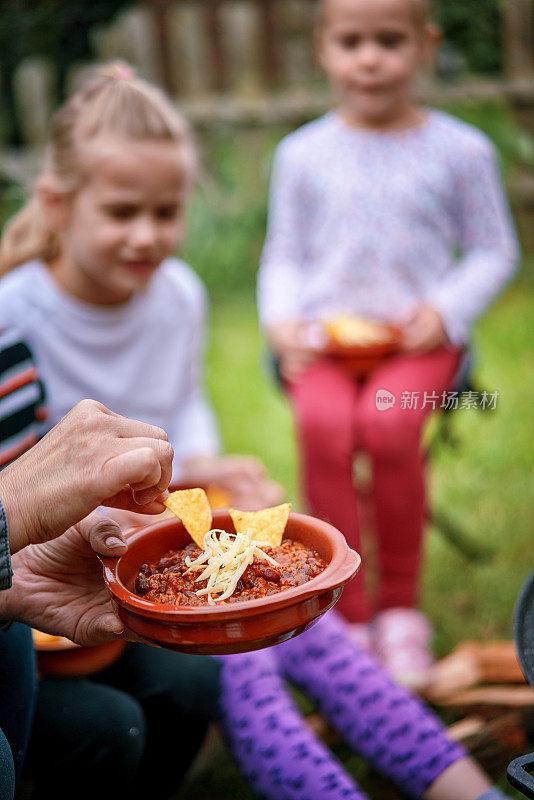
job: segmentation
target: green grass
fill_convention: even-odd
[[[520,283],[512,287],[481,323],[477,331],[475,347],[478,359],[477,378],[480,385],[500,393],[496,413],[469,411],[458,412],[455,424],[462,445],[458,451],[442,452],[436,460],[433,472],[433,494],[436,505],[446,508],[478,542],[489,548],[493,555],[486,563],[468,562],[436,533],[430,537],[425,586],[425,603],[436,625],[438,653],[446,651],[462,638],[510,637],[513,606],[520,586],[534,565],[531,553],[532,530],[531,523],[534,507],[534,478],[532,392],[534,385],[534,291]]]
[[[295,457],[291,419],[285,398],[272,379],[266,361],[264,348],[258,329],[254,304],[250,298],[237,303],[222,301],[213,305],[211,345],[208,358],[208,382],[210,394],[218,413],[226,451],[232,452],[248,452],[263,458],[274,478],[286,486],[289,499],[296,501]]]

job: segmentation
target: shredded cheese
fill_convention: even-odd
[[[190,556],[186,557],[185,562],[188,568],[184,574],[196,570],[201,571],[194,583],[204,580],[208,581],[206,588],[196,591],[197,596],[207,595],[208,604],[213,605],[219,601],[228,599],[234,592],[238,582],[255,555],[271,564],[279,566],[278,562],[260,548],[270,546],[267,542],[252,541],[252,531],[243,531],[239,533],[232,533],[219,529],[213,529],[206,533],[203,540],[203,551],[197,559],[191,560]],[[214,598],[214,594],[220,595]]]

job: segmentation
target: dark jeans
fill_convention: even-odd
[[[5,736],[0,729],[0,797],[3,800],[12,800],[14,795],[15,783],[15,775],[14,764],[11,749]]]
[[[130,800],[151,796],[163,800],[175,792],[202,742],[210,719],[217,712],[219,664],[209,657],[181,654],[140,644],[129,644],[122,658],[109,668],[88,679],[45,679],[40,682],[33,731],[27,760],[28,772],[36,783],[35,800],[72,798],[74,790],[77,800],[88,798],[103,800],[127,795]]]
[[[21,624],[13,624],[9,630],[0,632],[0,800],[11,800],[14,793],[15,782],[19,778],[26,751],[35,695],[36,682],[35,663],[31,633],[30,629]]]

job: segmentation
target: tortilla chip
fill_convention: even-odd
[[[202,549],[204,536],[212,528],[212,518],[211,509],[205,491],[199,488],[180,490],[171,493],[163,502],[181,521],[194,542]]]
[[[253,540],[261,541],[267,543],[272,547],[279,546],[282,540],[291,507],[291,503],[286,503],[274,507],[255,512],[246,512],[233,509],[229,510],[236,532],[240,532],[251,531]]]

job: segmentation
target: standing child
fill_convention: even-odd
[[[404,683],[419,687],[427,680],[430,661],[428,622],[417,608],[425,513],[425,477],[421,433],[433,404],[424,400],[450,389],[474,320],[503,287],[513,270],[518,251],[499,177],[493,147],[480,131],[442,112],[420,107],[413,96],[416,73],[429,54],[433,37],[426,0],[321,0],[317,32],[318,55],[336,96],[336,109],[288,136],[279,146],[274,163],[268,232],[259,275],[259,311],[266,333],[279,360],[295,417],[300,447],[304,490],[311,512],[340,528],[353,548],[359,549],[358,499],[353,480],[353,463],[356,450],[367,451],[371,460],[380,575],[378,595],[371,603],[361,574],[346,590],[338,606],[352,626],[352,635],[367,643],[373,634],[375,647],[390,672]],[[342,313],[379,319],[402,326],[402,351],[360,382],[320,353],[310,340],[314,323]],[[397,400],[386,412],[376,409],[377,390],[389,390]]]
[[[5,276],[0,283],[0,326],[15,325],[32,350],[47,393],[50,428],[78,401],[88,396],[119,412],[164,428],[175,450],[174,480],[203,485],[214,482],[231,493],[237,506],[270,504],[278,500],[278,488],[266,480],[262,466],[253,459],[219,456],[215,420],[201,388],[202,352],[206,296],[201,282],[187,265],[171,256],[183,233],[186,199],[193,182],[195,159],[188,127],[162,92],[137,77],[127,65],[117,64],[95,69],[54,118],[47,162],[34,198],[8,225],[2,240],[0,259]],[[43,679],[40,686],[27,765],[39,779],[36,797],[70,797],[75,783],[79,797],[111,797],[122,791],[134,798],[153,792],[155,777],[160,800],[173,794],[202,739],[210,715],[216,707],[218,666],[213,659],[181,654],[132,643],[117,663],[90,679]]]

